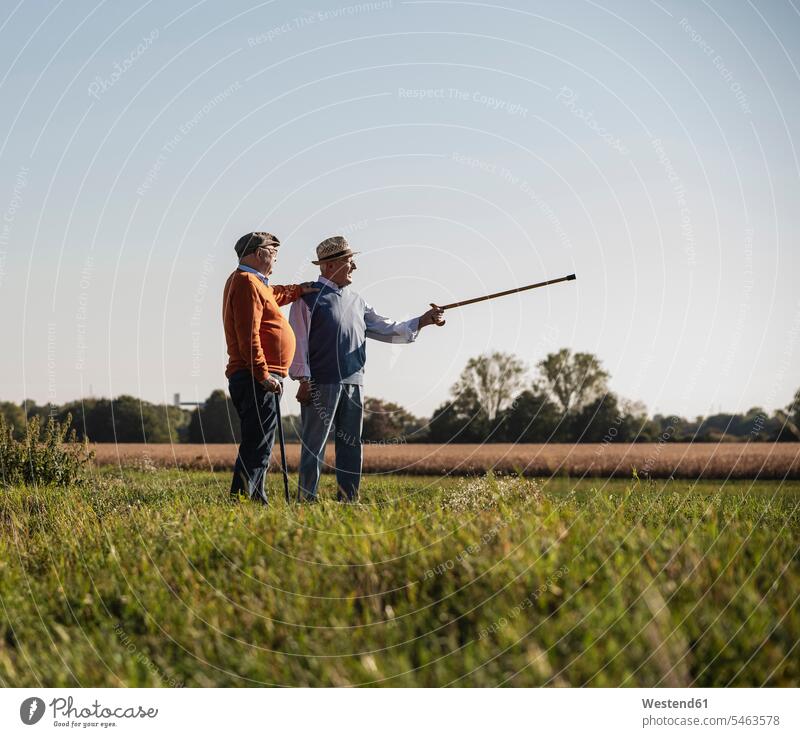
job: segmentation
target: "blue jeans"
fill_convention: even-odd
[[[311,402],[306,406],[301,406],[302,444],[299,471],[299,498],[304,501],[316,501],[320,472],[320,464],[324,461],[325,448],[331,429],[335,426],[335,466],[338,489],[338,498],[343,501],[357,501],[360,482],[362,463],[361,437],[363,418],[362,387],[354,384],[320,384],[312,381]]]
[[[241,370],[234,373],[229,379],[229,392],[240,419],[241,427],[241,441],[235,465],[230,491],[231,495],[237,496],[241,493],[256,501],[267,504],[267,495],[265,489],[265,475],[270,461],[277,423],[277,404],[280,396],[267,391],[260,383],[256,382],[251,372],[247,370]],[[282,381],[282,377],[276,374],[270,375]]]

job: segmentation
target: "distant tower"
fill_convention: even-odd
[[[181,401],[180,393],[176,392],[173,397],[173,406],[178,408],[185,407],[197,407],[202,408],[205,404],[203,402],[195,401]]]

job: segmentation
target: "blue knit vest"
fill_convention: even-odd
[[[320,383],[363,384],[364,367],[366,362],[366,327],[364,318],[366,303],[360,295],[349,288],[337,289],[317,281],[314,286],[319,287],[320,292],[307,294],[302,297],[309,309],[310,315],[310,325],[308,350],[311,378]]]

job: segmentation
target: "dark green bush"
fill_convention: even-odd
[[[39,417],[34,417],[28,422],[24,439],[18,440],[14,439],[13,429],[7,425],[4,418],[0,415],[0,484],[7,486],[22,484],[27,485],[42,485],[51,484],[65,486],[86,482],[93,454],[86,442],[78,442],[75,430],[69,431],[70,415],[63,424],[50,418],[43,429]]]

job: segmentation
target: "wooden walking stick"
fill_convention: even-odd
[[[456,308],[513,294],[562,282],[577,279],[574,273],[566,276],[504,291],[441,306],[431,303],[431,306],[440,310],[444,310]]]

